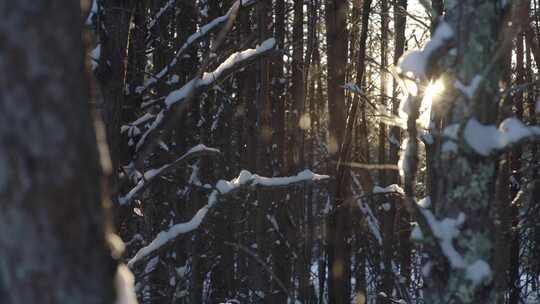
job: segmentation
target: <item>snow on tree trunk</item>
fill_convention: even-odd
[[[446,85],[445,100],[439,101],[448,103],[447,122],[459,125],[459,131],[443,141],[441,154],[435,162],[435,168],[440,179],[436,184],[436,197],[432,197],[433,206],[431,211],[425,211],[424,215],[433,233],[431,241],[431,257],[424,266],[423,271],[427,288],[425,292],[426,303],[494,303],[495,292],[493,285],[491,265],[493,257],[494,235],[492,211],[495,193],[495,184],[498,168],[498,158],[492,154],[480,153],[475,147],[482,138],[474,138],[471,142],[472,129],[468,128],[473,118],[484,124],[495,124],[498,115],[496,96],[501,75],[502,52],[501,37],[502,11],[498,1],[444,1],[447,12],[444,21],[453,30],[454,48],[450,50],[442,61],[445,68],[443,75]],[[484,129],[474,127],[475,131]]]

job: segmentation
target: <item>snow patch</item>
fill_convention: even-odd
[[[512,144],[531,136],[540,134],[540,127],[530,127],[526,126],[519,120],[515,118],[508,118],[503,121],[497,129],[494,125],[484,125],[473,118],[466,123],[464,133],[464,137],[469,146],[476,151],[479,155],[487,156],[493,152],[494,150],[503,149]]]
[[[423,208],[429,208],[431,205],[431,200],[430,196],[426,196],[417,202],[418,205]]]
[[[452,29],[448,23],[441,21],[432,36],[431,40],[427,42],[427,43],[423,50],[414,50],[409,52],[400,59],[399,63],[399,67],[402,73],[411,73],[417,77],[421,78],[426,76],[426,71],[429,59],[435,51],[444,45],[447,41],[453,37],[454,33]]]
[[[398,185],[396,184],[392,184],[386,187],[374,186],[373,190],[371,191],[374,193],[395,193],[404,194],[404,190]]]
[[[474,286],[476,286],[487,280],[491,279],[492,272],[490,267],[488,263],[483,260],[479,259],[474,262],[467,267],[466,271],[466,275],[467,279],[471,280]]]
[[[414,75],[420,76],[424,76],[426,68],[427,61],[422,51],[414,50],[409,52],[404,56],[400,59],[399,64],[401,71],[405,73],[408,72],[412,73]]]
[[[411,239],[415,241],[421,241],[423,238],[423,234],[418,224],[415,224],[413,230],[411,232]]]
[[[98,12],[97,0],[93,0],[92,3],[92,5],[86,20],[85,23],[85,24],[89,26],[93,24],[93,20],[97,14]]]
[[[419,209],[427,221],[431,231],[438,240],[443,253],[448,259],[453,268],[465,268],[465,262],[463,258],[454,247],[452,243],[453,239],[459,236],[459,227],[465,222],[465,215],[461,212],[456,219],[446,218],[440,221],[436,219],[432,212],[427,209]]]
[[[408,160],[412,157],[411,152],[411,146],[409,143],[409,139],[407,138],[403,140],[401,148],[401,155],[399,160],[398,161],[398,166],[401,178],[405,178],[406,174],[410,171],[409,164]]]
[[[454,83],[454,87],[457,89],[464,95],[469,99],[471,99],[475,96],[476,92],[477,91],[482,80],[482,77],[479,75],[475,75],[468,85],[465,85],[458,80],[457,79]]]
[[[90,58],[91,68],[93,71],[98,67],[101,53],[101,44],[98,44],[89,54]],[[95,1],[94,2],[95,4]]]

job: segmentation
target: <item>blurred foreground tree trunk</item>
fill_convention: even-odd
[[[117,265],[106,245],[105,232],[105,215],[101,203],[100,178],[101,172],[95,136],[90,115],[88,88],[84,79],[83,48],[81,37],[81,15],[78,1],[37,0],[31,1],[1,2],[0,7],[0,78],[0,208],[0,302],[12,304],[19,303],[113,303],[115,299],[113,280]]]

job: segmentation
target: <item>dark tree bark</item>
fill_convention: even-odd
[[[393,275],[392,262],[394,250],[394,230],[395,204],[390,203],[391,198],[385,198],[380,202],[390,204],[390,209],[384,209],[380,217],[383,241],[382,252],[382,263],[384,268],[379,292],[383,292],[388,296],[392,294],[393,286]],[[389,24],[390,20],[389,13],[389,4],[387,0],[381,0],[381,45],[380,54],[381,58],[380,65],[380,105],[387,108],[388,78],[387,70],[388,62]],[[378,158],[379,164],[385,165],[387,161],[387,144],[388,140],[387,127],[384,123],[379,123],[379,129]],[[379,170],[379,183],[384,186],[388,183],[397,183],[397,177],[396,172],[388,172],[385,170]],[[390,151],[394,153],[389,157],[389,162],[397,162],[397,149],[390,147]],[[377,303],[390,303],[389,297],[378,297]],[[399,51],[401,41],[396,40],[397,46],[396,51]],[[402,25],[399,16],[396,22],[396,26]],[[398,134],[399,130],[396,130],[393,135],[398,136],[395,140],[399,140]],[[392,104],[392,110],[397,109],[396,105]],[[400,33],[397,33],[396,37],[400,37]]]
[[[113,303],[115,299],[113,279],[117,266],[105,241],[105,217],[100,186],[101,170],[90,113],[88,88],[86,84],[81,36],[81,18],[79,1],[36,0],[0,3],[0,70],[11,72],[0,74],[0,180],[0,283],[1,302],[10,304],[25,303]]]
[[[132,19],[135,6],[135,2],[127,0],[103,0],[99,16],[99,39],[101,46],[101,54],[96,72],[97,77],[100,84],[103,98],[103,119],[105,124],[107,135],[107,140],[111,153],[112,167],[111,184],[112,190],[117,191],[118,178],[119,168],[128,160],[127,147],[127,142],[123,141],[120,132],[121,125],[127,122],[122,109],[125,105],[126,65],[128,53],[128,45],[130,29],[130,24]],[[113,192],[113,197],[117,195]]]
[[[401,204],[395,204],[396,211],[397,231],[399,246],[397,250],[401,277],[405,279],[405,285],[409,287],[411,280],[411,247],[410,236],[411,232],[410,217],[406,209]],[[407,0],[399,0],[394,5],[394,17],[395,37],[394,60],[394,64],[397,65],[399,59],[403,54],[405,50],[406,36],[405,37],[406,22]],[[398,159],[399,145],[392,143],[390,146],[390,161],[393,165],[398,163]],[[394,80],[394,91],[392,103],[392,113],[397,116],[399,108],[399,101],[397,97],[397,84]],[[390,136],[398,142],[401,142],[401,133],[400,129],[396,127],[392,127],[390,131]],[[400,183],[398,171],[394,170],[390,175],[391,183]]]
[[[343,88],[345,81],[345,74],[347,59],[347,10],[348,0],[328,0],[326,4],[327,48],[328,72],[327,86],[329,123],[329,149],[332,161],[338,163],[340,147],[343,143],[345,127],[345,96]],[[349,207],[344,204],[339,190],[335,191],[335,208],[328,221],[328,257],[329,279],[328,286],[330,303],[344,303],[350,301],[350,253],[348,240],[350,219]],[[336,164],[331,164],[331,174],[335,175],[337,168]],[[336,189],[340,189],[339,185],[335,185]]]
[[[284,81],[284,63],[283,56],[276,56],[272,63],[272,89],[273,119],[273,128],[274,134],[273,139],[275,147],[272,152],[274,165],[278,167],[274,169],[281,174],[286,174],[285,161],[285,109],[286,99]],[[274,38],[276,39],[277,49],[280,50],[284,50],[285,36],[285,22],[286,18],[285,5],[285,0],[276,0],[274,7]]]
[[[262,58],[257,63],[257,70],[256,74],[257,84],[257,124],[258,128],[257,133],[257,173],[266,176],[272,176],[271,161],[271,146],[272,142],[271,113],[272,110],[270,96],[270,67],[268,58]],[[268,228],[268,222],[267,215],[270,209],[271,199],[271,191],[263,190],[257,192],[256,221],[255,226],[257,250],[259,257],[265,261],[269,261],[270,251],[270,245],[266,236],[266,232]],[[269,38],[267,26],[271,16],[271,3],[266,1],[262,1],[257,4],[256,12],[257,18],[258,40],[259,44]],[[268,283],[271,280],[267,273],[259,267],[253,283],[256,291],[262,291],[265,295],[262,300],[265,300],[271,289]]]
[[[288,169],[285,165],[285,153],[287,146],[285,136],[285,109],[286,101],[284,71],[284,63],[283,56],[276,56],[272,63],[272,82],[273,126],[273,147],[272,151],[273,163],[273,172],[283,175],[288,174]],[[285,286],[289,291],[291,288],[291,278],[293,270],[292,261],[292,253],[290,249],[289,238],[293,235],[289,219],[289,210],[285,196],[285,191],[276,190],[275,216],[279,229],[277,239],[280,240],[273,245],[273,268],[276,276]],[[279,50],[284,50],[285,37],[286,9],[284,0],[276,0],[274,6],[274,36]],[[272,293],[271,303],[287,303],[287,296],[286,292],[273,284],[274,289]]]
[[[507,198],[506,212],[509,219],[510,229],[506,231],[508,243],[506,245],[510,244],[508,266],[509,268],[508,287],[510,291],[509,300],[509,304],[517,304],[520,300],[520,280],[519,275],[520,257],[519,226],[518,228],[519,218],[519,207],[511,204],[520,189],[522,182],[522,176],[521,172],[522,164],[521,159],[523,152],[521,146],[517,146],[512,149],[510,156],[509,189],[509,194]],[[515,50],[516,58],[516,71],[515,86],[522,86],[525,84],[524,47],[524,35],[520,32],[516,38],[516,46]],[[514,113],[516,118],[523,120],[524,108],[523,109],[524,99],[523,90],[518,89],[513,97]]]
[[[288,156],[289,173],[293,173],[303,167],[304,163],[304,142],[303,137],[304,133],[300,125],[300,120],[304,112],[305,89],[304,76],[304,27],[303,0],[294,0],[294,14],[292,42],[292,50],[291,77],[292,83],[291,92],[292,114],[290,118]]]
[[[347,129],[347,134],[351,134],[354,127],[353,121],[360,121],[359,125],[356,129],[356,136],[361,138],[357,143],[357,149],[359,152],[358,158],[361,163],[368,163],[369,159],[367,141],[368,132],[365,114],[366,110],[365,105],[365,100],[360,101],[359,94],[354,94],[353,103]],[[354,3],[357,5],[356,9],[361,10],[358,15],[361,15],[361,24],[356,65],[356,84],[362,91],[366,67],[366,51],[372,0],[364,0],[360,8],[358,1]],[[355,276],[356,280],[355,293],[365,295],[367,294],[366,270],[366,245],[364,241],[366,237],[367,230],[362,226],[354,230],[356,242],[355,255]],[[369,193],[373,188],[373,180],[368,170],[360,169],[358,171],[359,178],[363,191]],[[345,141],[344,145],[352,146],[352,138]],[[360,111],[360,118],[357,117],[358,108]],[[347,153],[351,154],[351,150]]]

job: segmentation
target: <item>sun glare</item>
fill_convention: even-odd
[[[428,128],[430,123],[431,111],[432,104],[437,100],[444,90],[444,85],[440,79],[435,81],[431,81],[424,91],[424,95],[420,109],[420,115],[419,119],[421,124],[424,128]]]

